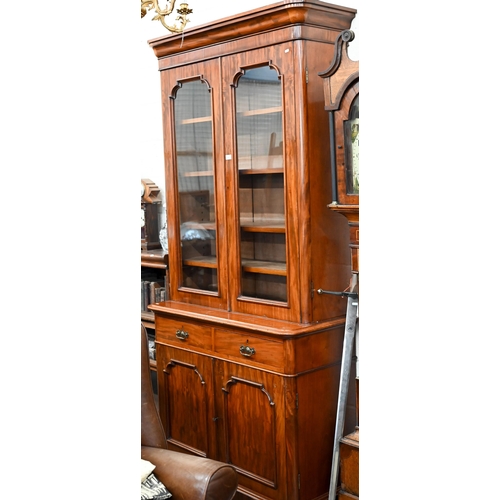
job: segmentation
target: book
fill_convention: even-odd
[[[149,283],[149,303],[151,304],[156,303],[158,302],[156,292],[156,290],[160,288],[161,287],[160,283],[154,281]]]
[[[150,281],[144,280],[142,282],[142,303],[143,309],[141,309],[145,312],[148,312],[148,308],[150,295],[149,289]]]

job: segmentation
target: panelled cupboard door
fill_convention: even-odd
[[[161,72],[165,150],[170,153],[165,155],[166,190],[168,223],[170,278],[170,291],[172,300],[227,309],[227,264],[224,183],[224,165],[222,139],[222,120],[219,64],[216,59],[201,63],[185,65]]]
[[[228,235],[232,245],[229,255],[229,274],[231,278],[229,297],[231,310],[286,320],[299,320],[299,306],[297,224],[296,195],[294,190],[297,152],[294,95],[294,42],[288,42],[227,56],[222,59],[222,79],[225,115],[224,125],[226,180],[229,196],[227,203]]]
[[[160,414],[166,435],[169,449],[185,452],[199,456],[212,458],[216,457],[215,440],[215,430],[211,427],[215,424],[214,415],[213,370],[211,358],[188,351],[172,348],[158,343],[157,350],[157,366],[160,407]]]
[[[287,494],[287,469],[285,443],[285,383],[282,377],[243,366],[219,360],[215,360],[215,377],[217,414],[223,423],[223,433],[219,438],[219,459],[233,465],[239,473],[239,489],[242,493],[249,492],[248,498],[264,498],[284,500],[291,499]],[[256,497],[251,494],[260,495]]]

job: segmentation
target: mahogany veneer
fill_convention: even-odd
[[[329,65],[339,33],[348,28],[357,11],[315,0],[280,2],[149,42],[158,58],[162,90],[169,253],[169,300],[149,307],[155,317],[160,414],[170,449],[233,463],[239,475],[238,500],[325,500],[328,496],[346,306],[345,297],[316,293],[317,289],[343,291],[349,286],[351,275],[348,220],[327,208],[332,199],[328,115],[324,109],[321,71]],[[345,430],[352,431],[356,423],[354,379]]]

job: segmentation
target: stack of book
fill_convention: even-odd
[[[141,283],[141,312],[148,312],[148,305],[155,303],[161,302],[166,300],[166,290],[165,283],[160,281],[156,278],[145,275],[146,276],[142,276]]]

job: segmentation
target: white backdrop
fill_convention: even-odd
[[[157,61],[146,41],[167,33],[160,23],[139,16],[139,2],[44,2],[29,0],[6,8],[0,19],[2,78],[0,83],[2,250],[0,265],[2,296],[0,370],[4,403],[1,458],[12,466],[2,488],[5,498],[19,497],[19,485],[36,485],[37,495],[65,499],[69,490],[77,500],[93,498],[136,499],[139,434],[139,370],[137,317],[139,312],[138,179],[144,176],[163,184],[163,158],[160,91]],[[498,488],[497,461],[487,459],[500,443],[499,406],[496,401],[498,353],[491,342],[499,326],[495,304],[500,278],[498,224],[498,161],[494,146],[500,111],[498,59],[498,22],[489,2],[479,0],[463,8],[433,0],[423,0],[417,4],[395,0],[337,2],[359,10],[353,26],[362,54],[363,116],[361,230],[362,347],[361,420],[363,449],[360,470],[363,496],[413,500],[429,497],[450,498],[490,497]],[[191,0],[193,26],[263,5],[263,0]],[[438,437],[439,453],[429,453],[429,438]],[[79,476],[92,479],[75,483],[75,461],[79,461]],[[391,471],[391,488],[387,489],[387,466]],[[360,12],[364,25],[358,29]]]

